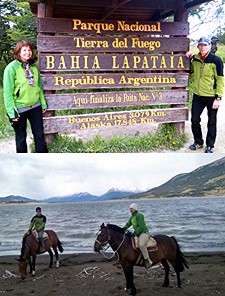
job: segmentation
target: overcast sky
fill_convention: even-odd
[[[94,195],[101,195],[113,187],[120,189],[139,190],[145,191],[162,184],[178,174],[183,173],[187,173],[201,166],[212,162],[225,156],[221,154],[187,153],[182,154],[170,153],[140,153],[138,154],[20,154],[0,154],[0,161],[1,165],[0,174],[0,197],[11,195],[19,195],[30,198],[41,199],[54,196],[70,195],[74,193],[87,192]]]
[[[201,20],[197,15],[189,16],[188,20],[190,24],[190,38],[197,40],[202,36],[206,36],[211,38],[212,36],[217,34],[219,30],[218,31],[219,26],[223,28],[224,20],[224,15],[221,14],[220,19],[215,16],[216,11],[218,8],[219,4],[222,6],[220,6],[222,9],[223,5],[221,0],[215,0],[210,2],[209,2],[206,8],[206,10],[201,11]],[[203,22],[202,24],[200,23]],[[201,24],[200,26],[198,25]]]

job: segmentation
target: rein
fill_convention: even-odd
[[[110,260],[111,259],[113,258],[116,253],[117,256],[119,260],[119,257],[118,252],[120,248],[124,242],[126,235],[124,232],[123,238],[117,249],[114,252],[113,250],[113,254],[111,256],[107,256],[106,257],[105,252],[109,247],[109,246],[100,252],[105,258]],[[110,243],[108,242],[112,239],[111,238],[109,235],[107,240],[108,241],[106,241],[103,243],[99,242],[101,241],[96,240],[97,243],[100,244],[101,247],[104,243],[105,244]]]

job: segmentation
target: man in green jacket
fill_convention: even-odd
[[[142,213],[138,212],[138,207],[136,203],[132,203],[130,206],[131,217],[130,217],[129,221],[125,224],[124,228],[127,229],[131,226],[133,226],[134,231],[134,235],[138,237],[138,242],[139,248],[143,256],[145,261],[145,265],[146,269],[149,269],[152,265],[153,263],[149,257],[149,255],[146,247],[150,236],[148,228],[145,221],[144,216]]]
[[[191,58],[191,72],[194,76],[194,92],[191,113],[191,123],[192,131],[194,138],[194,142],[189,148],[192,150],[196,150],[203,147],[203,142],[204,144],[202,133],[200,122],[201,122],[201,114],[206,106],[208,113],[208,122],[207,127],[208,127],[206,139],[206,144],[205,153],[213,153],[213,150],[216,138],[217,112],[220,105],[220,100],[222,99],[224,88],[224,84],[223,63],[221,58],[210,52],[211,46],[211,41],[206,37],[201,37],[198,42],[198,46],[199,54],[194,55],[190,52],[185,53],[187,57]]]
[[[42,251],[44,251],[45,247],[44,246],[44,241],[43,237],[46,221],[46,216],[43,215],[40,207],[37,207],[36,210],[36,214],[31,220],[29,227],[29,232],[33,229],[35,229],[36,230],[38,234],[38,238],[41,246],[42,247]]]

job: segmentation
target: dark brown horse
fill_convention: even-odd
[[[108,243],[112,249],[118,256],[119,262],[122,266],[125,275],[126,281],[126,288],[130,291],[130,295],[136,295],[136,290],[135,286],[133,282],[133,268],[135,265],[144,266],[144,259],[138,260],[140,256],[140,249],[133,249],[131,238],[131,233],[126,233],[124,229],[119,227],[115,225],[109,224],[106,226],[102,224],[96,240],[94,246],[94,250],[97,252],[101,252]],[[170,268],[168,262],[172,265],[176,273],[177,277],[177,283],[179,288],[181,287],[181,283],[180,274],[184,269],[189,267],[185,259],[175,238],[164,235],[155,235],[154,238],[157,242],[158,250],[154,252],[149,253],[150,257],[153,262],[153,265],[159,262],[163,265],[165,272],[165,276],[163,286],[168,287],[169,285],[169,272]]]
[[[51,249],[51,247],[54,251],[56,259],[56,267],[59,267],[59,262],[58,257],[59,259],[57,248],[58,248],[61,253],[63,252],[63,248],[61,243],[57,235],[54,231],[50,230],[45,231],[49,237],[44,240],[45,251],[44,252],[40,252],[40,245],[37,239],[33,234],[34,233],[25,234],[23,238],[21,252],[20,257],[18,261],[19,272],[22,279],[25,279],[27,272],[27,263],[29,263],[30,271],[30,275],[35,275],[35,271],[36,255],[41,253],[48,252],[50,256],[50,262],[49,267],[51,268],[53,265],[53,253]]]

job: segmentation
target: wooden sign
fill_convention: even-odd
[[[188,84],[188,73],[177,74],[179,73],[154,73],[156,74],[148,73],[120,73],[116,74],[112,73],[104,73],[102,74],[61,74],[47,75],[49,74],[42,75],[42,79],[43,85],[45,90],[61,90],[84,89],[89,89],[128,88],[147,88],[164,87],[186,87]]]
[[[92,20],[53,18],[38,18],[38,41],[39,63],[47,104],[50,111],[58,110],[87,109],[98,108],[171,105],[176,108],[153,109],[98,113],[80,115],[44,117],[44,130],[45,134],[74,132],[78,130],[88,130],[142,124],[172,122],[176,123],[183,122],[188,119],[188,108],[184,107],[188,100],[188,91],[184,88],[188,86],[190,62],[184,54],[189,48],[189,39],[185,37],[189,34],[189,24],[181,22],[168,22],[112,20]],[[66,93],[57,93],[53,92],[66,90]]]
[[[142,52],[148,53],[155,52],[176,52],[187,51],[189,48],[189,39],[182,37],[172,37],[168,38],[164,37],[142,37],[136,36],[130,37],[122,36],[124,37],[108,36],[81,36],[38,36],[38,52],[89,52],[87,53],[95,52],[133,52],[137,53]]]
[[[141,35],[145,34],[174,35],[178,36],[181,35],[187,36],[189,33],[189,23],[185,22],[153,22],[141,21],[111,20],[104,20],[106,21],[96,20],[67,19],[59,18],[38,18],[38,22],[37,26],[38,32],[50,33],[85,34],[136,34]]]
[[[86,130],[99,129],[107,127],[130,126],[130,125],[139,124],[159,123],[168,122],[180,122],[184,121],[188,119],[188,108],[173,108],[171,109],[155,109],[141,110],[122,112],[124,111],[118,112],[102,113],[82,115],[67,116],[49,117],[44,117],[44,131],[46,134],[51,133],[58,133],[74,132],[77,130]]]
[[[45,94],[48,106],[48,110],[58,110],[98,108],[116,107],[133,106],[144,106],[157,105],[174,104],[172,105],[181,104],[186,104],[188,101],[188,90],[143,90],[139,91],[130,91],[112,92],[80,93],[58,94]]]
[[[117,54],[78,54],[74,55],[70,54],[40,54],[39,61],[39,67],[42,72],[55,71],[67,71],[65,72],[74,71],[101,71],[136,70],[134,71],[143,70],[178,70],[176,71],[185,70],[189,70],[190,66],[190,61],[185,55],[177,54],[163,54]]]

